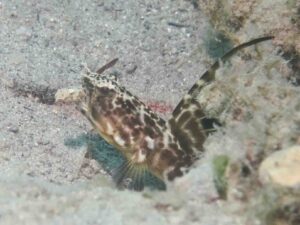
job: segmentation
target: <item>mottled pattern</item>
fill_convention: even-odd
[[[135,181],[134,189],[139,190],[143,189],[143,176],[146,170],[150,172],[162,180],[166,178],[172,181],[175,177],[183,175],[182,168],[188,168],[195,160],[203,150],[203,144],[209,132],[213,131],[213,123],[218,121],[212,118],[207,118],[195,98],[200,92],[203,87],[214,80],[216,69],[221,65],[217,61],[189,91],[180,102],[174,111],[171,118],[166,122],[156,114],[140,100],[118,84],[117,80],[113,76],[107,75],[100,75],[103,71],[115,64],[116,59],[101,68],[95,73],[89,72],[83,76],[84,99],[81,103],[81,111],[88,119],[103,138],[121,152],[122,152],[127,161],[117,170],[114,177],[118,186],[126,179],[130,178]],[[261,38],[242,44],[230,51],[220,59],[224,61],[240,49],[259,42],[271,39],[272,37]]]
[[[167,126],[165,121],[149,109],[146,105],[117,83],[112,77],[95,73],[89,73],[83,76],[84,99],[81,104],[81,111],[87,117],[94,127],[104,139],[123,153],[128,161],[127,165],[122,165],[122,171],[130,170],[127,172],[132,174],[134,169],[147,170],[163,180],[164,173],[167,172],[171,174],[170,177],[175,177],[174,166],[183,159],[184,152],[180,148],[177,140]],[[118,183],[128,175],[125,174],[117,179]],[[138,177],[143,174],[136,172]],[[118,173],[122,172],[118,169]]]

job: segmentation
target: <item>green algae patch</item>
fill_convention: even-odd
[[[220,198],[225,199],[227,198],[227,181],[225,175],[226,169],[229,163],[229,157],[225,155],[222,155],[214,157],[213,162],[214,182],[216,189],[220,197]]]

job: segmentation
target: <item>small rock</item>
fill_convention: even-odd
[[[50,144],[50,141],[46,140],[41,140],[37,141],[37,144],[40,145],[46,145]]]
[[[133,65],[129,67],[126,71],[127,74],[132,74],[136,71],[137,67],[137,65]]]
[[[32,35],[32,31],[31,29],[27,27],[22,26],[20,27],[15,31],[16,35],[20,37],[25,40],[29,40],[30,39]]]
[[[55,102],[63,102],[67,103],[76,102],[80,100],[82,98],[83,94],[82,90],[78,88],[76,89],[71,89],[73,88],[67,89],[63,89],[65,88],[57,90],[57,91],[55,95]]]
[[[294,146],[285,150],[279,151],[274,153],[264,160],[261,165],[259,169],[259,176],[261,181],[265,184],[271,183],[287,187],[295,187],[300,186],[300,146]]]
[[[6,61],[10,64],[15,65],[21,65],[21,64],[26,62],[26,60],[23,54],[21,53],[13,53],[9,55],[8,56],[8,61]]]
[[[16,85],[14,80],[12,79],[8,79],[3,77],[1,78],[0,79],[0,83],[1,83],[6,87],[10,88],[14,88]]]
[[[20,130],[16,127],[10,127],[9,126],[8,131],[14,133],[18,133],[19,131]]]

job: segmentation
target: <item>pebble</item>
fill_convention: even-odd
[[[32,35],[32,31],[31,29],[27,27],[22,26],[18,28],[15,33],[17,33],[15,34],[21,38],[21,39],[26,40],[30,39]]]
[[[288,187],[295,188],[300,187],[300,145],[296,145],[298,146],[293,146],[287,149],[276,152],[272,154],[261,163],[259,170],[259,178],[263,184],[272,184],[279,185],[284,187]]]
[[[10,88],[14,88],[16,85],[14,80],[13,79],[9,79],[2,77],[0,79],[0,83],[2,84],[6,87]],[[0,74],[1,77],[3,75],[1,74]]]
[[[126,71],[127,74],[132,74],[136,71],[137,67],[137,65],[134,65],[134,64],[130,66]]]
[[[61,102],[70,103],[75,102],[80,100],[83,94],[82,90],[79,88],[72,88],[66,89],[68,88],[62,88],[57,91],[55,95],[55,102]]]
[[[20,130],[16,127],[10,127],[9,126],[8,131],[14,133],[18,133],[19,131]]]

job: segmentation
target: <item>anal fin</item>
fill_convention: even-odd
[[[165,190],[167,188],[166,187],[163,181],[151,174],[146,164],[138,164],[128,160],[124,159],[125,160],[119,167],[114,170],[112,176],[115,183],[118,188],[123,189],[128,189],[138,191],[142,191],[146,186],[161,190]]]

